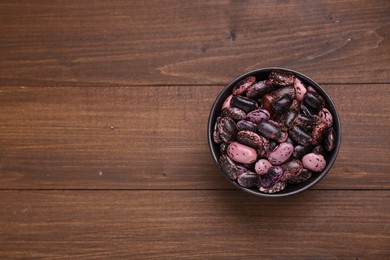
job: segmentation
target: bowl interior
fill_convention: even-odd
[[[281,71],[291,72],[297,76],[307,86],[311,86],[324,98],[326,105],[325,105],[331,113],[333,117],[333,125],[336,135],[336,145],[334,150],[326,155],[327,167],[320,173],[313,173],[310,179],[303,183],[295,185],[289,185],[283,190],[277,193],[267,194],[254,189],[243,188],[234,181],[230,180],[227,176],[224,175],[233,185],[240,189],[252,194],[265,197],[283,197],[295,194],[303,191],[311,187],[320,181],[327,173],[335,162],[339,150],[341,138],[341,129],[339,116],[335,106],[330,97],[320,85],[308,77],[296,71],[290,69],[274,67],[266,68],[251,71],[240,76],[228,84],[220,93],[216,99],[211,109],[208,124],[208,142],[211,153],[215,162],[219,168],[218,159],[220,156],[219,146],[213,142],[213,132],[216,119],[221,113],[221,108],[224,101],[231,93],[233,86],[241,80],[249,76],[255,76],[257,81],[263,80],[267,79],[270,72],[274,70]]]

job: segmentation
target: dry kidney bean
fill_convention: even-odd
[[[305,168],[312,171],[316,172],[320,172],[323,171],[326,166],[326,162],[324,157],[321,154],[309,153],[302,158],[302,163],[304,167]]]
[[[272,84],[279,86],[288,86],[293,85],[295,77],[293,74],[288,72],[272,71],[269,76],[269,80],[270,80]]]
[[[295,94],[296,92],[295,96],[296,100],[300,102],[302,101],[307,91],[307,90],[303,83],[297,78],[295,78],[294,82]]]
[[[257,130],[257,126],[256,124],[251,122],[247,120],[240,120],[239,122],[238,120],[236,127],[237,125],[238,130],[246,130],[254,132],[258,131]]]
[[[271,109],[274,115],[276,114],[280,114],[285,111],[289,109],[293,101],[293,99],[288,95],[284,95],[274,100],[271,104]]]
[[[324,143],[324,144],[326,151],[330,152],[331,151],[335,148],[335,140],[336,142],[335,135],[336,135],[333,127],[332,127],[327,130],[326,137]]]
[[[298,115],[298,111],[294,110],[292,110],[287,113],[286,113],[282,116],[280,122],[281,120],[282,130],[286,131],[291,128],[294,123],[296,118]]]
[[[255,170],[257,174],[262,175],[267,174],[270,167],[272,167],[272,165],[268,160],[264,159],[260,159],[256,164],[255,166]]]
[[[293,152],[294,148],[292,144],[288,142],[284,142],[277,146],[273,151],[269,153],[268,158],[269,162],[273,165],[279,165],[287,161],[291,156]]]
[[[319,113],[320,114],[318,114],[321,120],[325,123],[328,128],[332,126],[333,122],[333,118],[331,114],[327,108],[323,108]]]
[[[282,142],[286,140],[287,138],[287,134],[286,132],[282,132],[280,127],[279,124],[273,121],[269,120],[263,120],[258,123],[258,132],[264,136],[266,138],[274,140],[278,142]]]
[[[247,114],[245,119],[246,119],[252,122],[257,124],[258,123],[262,120],[265,119],[269,119],[270,117],[270,115],[268,111],[264,109],[260,108],[252,111]]]
[[[292,178],[295,177],[299,176],[303,169],[303,166],[300,160],[293,159],[281,165],[281,167],[283,171],[283,175],[282,179],[283,181],[287,181]]]
[[[223,117],[218,121],[217,122],[217,131],[215,131],[215,135],[219,135],[222,140],[227,143],[228,143],[232,142],[235,138],[238,131],[237,127],[233,119],[232,119],[228,117]]]
[[[300,126],[306,130],[311,130],[318,124],[319,120],[320,119],[316,116],[310,115],[299,114],[293,123]]]
[[[257,158],[257,151],[254,149],[250,147],[237,142],[232,142],[228,147],[227,151],[227,155],[234,161],[241,163],[249,164],[255,162]]]
[[[270,112],[271,110],[271,106],[272,102],[276,99],[275,98],[274,96],[270,94],[267,94],[262,97],[262,107],[268,111]]]
[[[308,180],[312,175],[312,174],[309,170],[305,169],[304,168],[298,176],[294,176],[287,181],[289,183],[287,184],[292,184],[294,185],[302,183]]]
[[[246,96],[249,98],[256,100],[262,97],[263,95],[271,93],[275,88],[274,87],[269,81],[261,81],[252,85],[247,89]]]
[[[256,79],[253,75],[242,80],[236,84],[233,88],[232,94],[235,95],[240,95],[244,94],[247,89],[256,81]]]
[[[222,172],[227,175],[230,179],[234,180],[237,178],[238,172],[239,171],[237,166],[227,155],[223,155],[219,157],[219,162]]]
[[[286,95],[289,96],[292,100],[294,99],[296,94],[295,89],[293,86],[287,86],[289,87],[280,88],[272,92],[271,94],[277,98],[280,98]]]
[[[327,128],[325,123],[321,121],[321,122],[317,124],[314,128],[312,132],[312,143],[314,146],[319,145],[322,141],[324,137],[325,131],[326,133]]]
[[[231,105],[234,107],[240,108],[242,110],[246,113],[252,111],[257,108],[257,104],[256,101],[253,100],[242,96],[234,96],[231,101]]]
[[[238,132],[238,133],[236,137],[237,142],[241,143],[256,149],[259,148],[261,148],[263,145],[263,140],[257,133],[250,131],[245,130]]]
[[[293,141],[303,146],[307,146],[311,144],[312,140],[311,138],[311,134],[309,133],[300,126],[298,125],[294,125],[289,131],[289,135]]]
[[[267,79],[256,82],[256,78],[252,76],[240,81],[234,86],[231,94],[226,99],[221,108],[221,116],[216,119],[213,136],[214,142],[220,146],[220,155],[219,162],[222,172],[229,178],[236,181],[240,186],[247,188],[255,188],[265,193],[273,193],[281,191],[288,185],[295,185],[309,180],[313,174],[323,171],[326,166],[325,156],[336,147],[336,134],[333,126],[333,116],[325,106],[325,101],[312,87],[306,86],[304,82],[293,74],[286,72],[272,71]]]
[[[245,118],[246,116],[245,112],[242,110],[238,108],[234,107],[227,107],[222,110],[222,116],[229,117],[235,120],[241,120]]]
[[[311,152],[312,151],[312,147],[311,146],[307,146],[297,145],[294,147],[293,156],[294,158],[299,159],[300,159],[305,155]]]
[[[307,92],[302,102],[301,108],[302,108],[303,113],[308,114],[315,115],[313,114],[318,114],[319,111],[324,107],[325,103],[321,96],[319,94],[312,92]]]
[[[248,171],[238,176],[237,181],[238,184],[243,187],[248,188],[253,188],[257,187],[259,176],[259,175],[253,172]]]

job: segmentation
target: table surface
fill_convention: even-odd
[[[181,1],[177,0],[145,1],[0,1],[0,259],[268,259],[390,259],[390,61],[390,0],[326,1]],[[284,199],[268,200],[246,194],[232,187],[213,163],[207,146],[206,127],[209,112],[215,97],[228,82],[243,72],[267,66],[288,67],[305,73],[323,85],[333,98],[341,116],[343,140],[339,155],[333,168],[319,184],[304,193]]]

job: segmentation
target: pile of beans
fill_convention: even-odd
[[[219,145],[220,151],[219,165],[223,173],[243,187],[257,189],[264,193],[273,193],[281,191],[288,185],[294,185],[307,181],[313,174],[317,174],[325,169],[327,163],[325,158],[327,153],[331,152],[335,147],[335,131],[333,127],[333,116],[325,106],[325,101],[311,86],[307,86],[297,77],[290,72],[270,71],[267,80],[256,81],[256,77],[250,76],[240,81],[233,87],[232,92],[223,103],[220,116],[216,120],[213,136],[214,142]]]

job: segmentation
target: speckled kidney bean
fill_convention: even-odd
[[[294,124],[301,126],[303,129],[307,130],[311,130],[318,124],[320,119],[317,116],[313,115],[309,115],[299,114],[296,118],[294,122]]]
[[[258,187],[268,188],[272,188],[276,183],[280,182],[282,177],[283,177],[283,170],[281,167],[277,166],[273,166],[269,168],[267,173],[263,175],[260,176],[258,185],[260,186]]]
[[[271,118],[270,117],[270,115],[268,111],[264,109],[260,108],[252,111],[247,114],[245,119],[257,124],[258,123],[262,120]]]
[[[233,95],[240,95],[244,94],[249,87],[256,81],[256,78],[254,76],[250,76],[240,81],[234,86],[232,91]]]
[[[287,113],[281,118],[282,130],[286,131],[292,127],[296,118],[299,114],[297,111],[293,110]]]
[[[303,113],[308,114],[314,115],[318,114],[320,110],[324,107],[325,103],[323,99],[319,94],[311,92],[307,92],[302,102],[301,107]]]
[[[237,127],[233,119],[232,119],[228,117],[222,117],[217,123],[218,132],[221,138],[224,142],[228,143],[232,142],[235,138],[238,131]]]
[[[262,97],[262,107],[268,111],[271,111],[271,106],[272,102],[276,99],[275,98],[274,96],[270,94],[267,94]]]
[[[273,165],[278,165],[282,164],[288,160],[291,156],[293,152],[294,148],[292,144],[287,142],[286,142],[279,144],[268,156],[268,161]]]
[[[259,175],[253,172],[248,171],[242,174],[237,177],[237,183],[241,186],[247,188],[254,188],[257,186],[259,178]]]
[[[293,156],[294,158],[299,159],[300,159],[305,155],[311,152],[312,150],[312,146],[307,146],[297,145],[294,147]]]
[[[331,127],[333,123],[333,119],[332,115],[327,108],[322,108],[324,109],[321,109],[318,115],[320,117],[321,121],[325,123],[327,128]]]
[[[270,93],[276,98],[280,98],[286,95],[290,97],[293,100],[295,97],[295,88],[292,86],[287,86],[285,87],[279,88],[275,90],[272,92]]]
[[[263,140],[258,134],[251,131],[244,130],[238,132],[236,138],[237,142],[251,147],[257,149],[257,148],[261,148],[263,145]]]
[[[290,179],[299,175],[303,169],[303,166],[300,160],[294,159],[291,160],[279,166],[283,169],[283,173],[282,181],[287,181]]]
[[[320,123],[315,126],[312,132],[312,144],[315,146],[319,145],[322,141],[324,137],[325,131],[326,133],[327,128],[325,123],[321,121]]]
[[[272,168],[272,165],[268,160],[264,159],[260,159],[255,165],[255,170],[257,174],[262,175],[267,174],[268,171],[271,166]]]
[[[307,90],[305,86],[300,79],[296,78],[295,78],[294,82],[295,94],[295,99],[300,102],[302,101],[304,97],[307,92]]]
[[[262,147],[258,148],[257,153],[258,151],[258,156],[261,158],[265,158],[268,154],[270,151],[270,143],[269,139],[266,138],[260,135],[260,136],[262,139]]]
[[[294,141],[295,142],[303,146],[307,146],[311,144],[312,140],[311,139],[311,134],[306,131],[301,127],[298,125],[294,125],[289,131],[289,135]]]
[[[270,80],[272,84],[279,86],[286,86],[293,85],[295,77],[294,74],[288,72],[276,71],[271,71],[269,75],[269,80]]]
[[[290,96],[286,95],[283,96],[275,99],[271,104],[271,111],[272,111],[274,115],[279,114],[289,109],[293,101],[293,100]]]
[[[304,182],[308,180],[312,175],[312,174],[309,170],[305,169],[303,169],[299,175],[291,178],[287,181],[288,183],[289,184],[296,185]]]
[[[284,142],[287,138],[287,133],[281,131],[281,130],[280,126],[276,122],[269,120],[261,120],[258,124],[258,132],[267,138],[272,139],[278,142]]]
[[[227,176],[232,180],[234,180],[237,178],[238,174],[238,168],[236,164],[226,155],[222,155],[219,159],[219,164],[223,173]]]
[[[246,92],[246,95],[248,98],[255,99],[255,100],[261,98],[263,95],[271,93],[274,89],[274,87],[270,82],[265,80],[266,81],[261,81],[254,84],[249,87]]]
[[[233,95],[229,95],[225,100],[223,104],[221,109],[223,110],[225,108],[231,107],[231,102]]]
[[[234,161],[240,163],[249,164],[255,162],[257,158],[257,151],[254,149],[248,146],[241,144],[237,142],[233,142],[228,146],[227,155]]]
[[[242,120],[238,121],[236,125],[237,125],[238,130],[246,130],[254,132],[258,131],[257,130],[257,125],[255,123],[245,120]]]
[[[325,139],[324,144],[325,150],[328,152],[332,151],[335,147],[336,143],[336,136],[335,131],[333,127],[332,127],[327,130]]]
[[[218,117],[216,120],[216,122],[214,126],[213,137],[214,142],[217,144],[221,144],[223,141],[220,135],[218,125],[220,124],[221,118],[222,117]]]
[[[237,121],[242,120],[246,117],[246,115],[244,111],[238,108],[234,107],[227,107],[229,108],[224,108],[222,111],[222,116],[227,117],[229,117]]]
[[[273,187],[265,188],[261,186],[258,186],[259,191],[265,193],[275,193],[279,192],[284,189],[285,189],[286,185],[286,182],[277,182],[277,183],[272,186]]]
[[[247,113],[257,108],[257,104],[256,101],[253,100],[243,96],[237,95],[239,96],[233,96],[232,100],[231,101],[231,105],[234,107],[240,108],[242,110],[246,113]]]
[[[316,172],[320,172],[324,170],[326,166],[326,161],[323,155],[319,154],[311,153],[309,153],[302,158],[302,163],[304,167],[305,168],[311,171]]]

